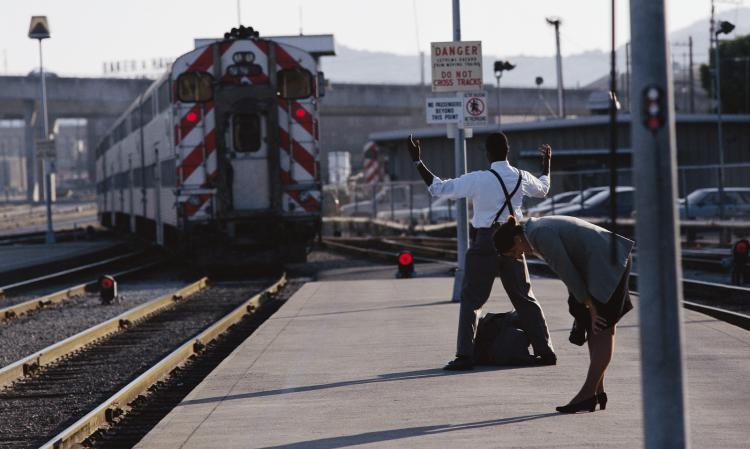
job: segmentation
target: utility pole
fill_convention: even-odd
[[[468,212],[466,198],[460,198],[456,200],[457,210],[457,253],[458,267],[455,274],[452,301],[459,302],[460,300],[461,287],[464,275],[465,261],[465,254],[468,247]],[[457,127],[454,139],[454,151],[455,177],[458,178],[466,173],[466,152],[465,133],[463,128]],[[452,0],[453,26],[453,41],[457,42],[461,41],[460,5],[460,0]]]
[[[425,55],[424,51],[420,51],[420,85],[423,86],[425,85]]]
[[[560,18],[554,17],[546,19],[547,23],[554,26],[556,38],[556,64],[557,68],[558,110],[558,116],[561,118],[565,118],[565,112],[564,97],[563,84],[562,61],[561,57],[560,34],[559,29],[562,22]]]
[[[728,34],[736,27],[728,21],[722,21],[718,30],[716,30],[714,35],[715,39],[715,71],[714,75],[716,96],[717,125],[719,163],[718,190],[719,188],[719,218],[724,218],[724,149],[723,133],[722,114],[721,85],[720,58],[720,51],[719,34]]]
[[[695,113],[694,78],[693,53],[693,45],[692,36],[689,36],[688,46],[689,48],[689,110],[691,114]]]
[[[504,72],[512,70],[516,67],[508,61],[499,60],[494,62],[493,68],[497,83],[496,88],[497,112],[496,123],[499,127],[501,123],[501,119],[500,86],[500,81]]]
[[[688,448],[683,370],[682,288],[681,284],[680,245],[676,233],[676,148],[672,70],[669,64],[665,20],[665,0],[630,0],[630,11],[633,74],[632,79],[631,137],[633,152],[633,172],[637,173],[635,194],[637,216],[636,233],[638,244],[639,301],[644,439],[646,449],[673,449]]]

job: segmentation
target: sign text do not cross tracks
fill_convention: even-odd
[[[482,88],[483,82],[481,41],[466,41],[462,42],[431,42],[432,92],[438,92],[475,91]]]

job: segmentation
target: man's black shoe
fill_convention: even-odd
[[[473,370],[474,366],[473,360],[471,358],[464,356],[459,356],[444,366],[443,370],[454,371],[464,371]]]
[[[557,359],[556,355],[553,351],[548,353],[540,356],[537,356],[536,359],[537,365],[542,366],[549,366],[556,365]]]

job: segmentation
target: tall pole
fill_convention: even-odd
[[[630,14],[633,70],[632,75],[631,141],[634,154],[632,171],[637,174],[635,195],[637,215],[636,234],[638,245],[638,255],[641,364],[645,449],[688,448],[685,408],[685,387],[682,374],[684,365],[682,353],[683,341],[681,302],[682,298],[680,248],[676,232],[676,148],[672,72],[669,64],[665,20],[665,0],[630,0]],[[661,122],[655,116],[643,123],[649,111],[644,109],[652,97],[660,102]],[[646,124],[662,124],[652,128],[646,128]]]
[[[715,84],[716,100],[717,122],[718,147],[719,159],[718,183],[719,193],[719,217],[724,219],[724,144],[723,137],[722,114],[721,86],[720,57],[719,41],[718,34],[715,34]]]
[[[617,198],[616,194],[617,178],[617,99],[616,94],[617,90],[616,73],[616,54],[615,37],[616,25],[615,21],[616,15],[615,0],[611,0],[611,43],[610,66],[610,87],[609,110],[610,168],[610,195],[609,199],[610,213],[610,223],[612,234],[610,242],[611,263],[616,264],[617,254],[615,233],[618,231],[617,226]]]
[[[465,259],[465,254],[468,247],[468,216],[467,203],[465,198],[459,198],[457,202],[457,254],[458,266],[455,274],[452,301],[459,302],[460,298],[461,287],[464,275]],[[454,151],[455,177],[457,178],[466,173],[466,151],[464,130],[458,126],[455,134],[454,143]],[[452,0],[453,18],[453,41],[457,42],[461,40],[460,7],[460,0]]]
[[[559,28],[562,20],[558,18],[546,18],[547,22],[555,27],[556,47],[557,85],[558,109],[558,116],[563,119],[565,116],[564,95],[563,86],[562,60],[561,55],[560,35]]]
[[[500,75],[496,76],[497,86],[496,84],[497,89],[496,91],[497,111],[496,124],[497,124],[499,128],[501,124],[501,115],[500,96],[501,92],[500,91],[500,84],[501,76],[502,72],[500,72]]]
[[[626,57],[625,66],[625,85],[624,87],[625,91],[624,100],[627,102],[626,109],[629,113],[631,109],[630,100],[631,87],[630,82],[631,65],[630,56],[630,50],[631,42],[627,42],[625,46],[625,59]]]
[[[46,243],[51,244],[55,243],[55,237],[53,228],[51,202],[52,192],[52,163],[47,157],[43,161],[43,168],[45,184],[45,199],[47,222]],[[45,72],[43,66],[42,39],[38,39],[39,43],[40,77],[41,81],[42,103],[44,134],[44,140],[49,140],[49,126],[46,87],[46,81]]]
[[[237,8],[237,12],[238,26],[242,24],[241,21],[241,13],[240,4],[240,0],[237,0],[236,3]]]
[[[689,110],[691,114],[695,113],[694,77],[693,54],[693,43],[692,36],[689,36],[688,46],[689,48]]]
[[[420,51],[420,85],[423,86],[425,85],[425,53],[424,51]]]

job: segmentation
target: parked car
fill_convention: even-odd
[[[609,202],[610,196],[609,187],[604,190],[600,191],[589,198],[584,200],[583,203],[573,201],[567,206],[563,207],[555,212],[559,215],[565,215],[581,217],[607,217],[610,213],[610,206]],[[616,186],[617,214],[618,217],[628,217],[632,216],[634,209],[634,188],[629,186]]]
[[[411,210],[407,207],[391,211],[390,208],[384,208],[377,213],[377,218],[385,220],[390,220],[402,222],[409,222],[410,216],[415,223],[434,223],[455,220],[457,211],[457,204],[456,200],[443,197],[434,199],[431,204],[425,207],[413,208]]]
[[[681,219],[710,218],[716,218],[720,216],[719,193],[718,188],[702,188],[692,192],[679,202],[679,215]],[[729,218],[750,218],[750,188],[740,187],[725,187],[723,198],[724,217]]]
[[[583,192],[579,191],[563,192],[573,194],[565,203],[558,204],[555,200],[554,212],[550,201],[550,207],[546,210],[538,210],[535,208],[540,206],[549,199],[546,200],[534,208],[529,209],[529,215],[532,216],[559,214],[559,211],[569,206],[578,205],[597,194],[604,191],[609,190],[609,186],[601,186],[597,187],[593,187],[582,190]]]
[[[549,213],[554,209],[556,209],[562,206],[568,205],[572,199],[580,195],[580,191],[571,191],[559,193],[547,198],[534,206],[528,209],[527,214],[530,216],[540,216]]]
[[[372,191],[365,186],[365,193],[360,192],[356,198],[358,200],[348,204],[341,206],[341,216],[373,216],[373,212],[378,216],[386,212],[390,214],[391,209],[396,210],[408,210],[410,202],[412,202],[412,207],[415,211],[424,207],[427,205],[427,195],[424,189],[418,190],[414,186],[410,196],[409,185],[383,185],[375,194],[375,204],[373,207],[372,196]],[[352,193],[351,200],[356,199]]]

